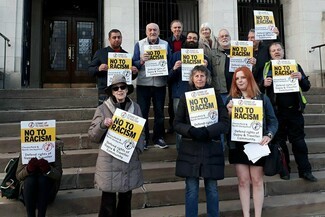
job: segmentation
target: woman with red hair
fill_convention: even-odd
[[[263,157],[254,163],[248,159],[247,155],[244,152],[244,146],[247,142],[230,141],[230,136],[228,137],[229,155],[229,163],[235,165],[236,172],[238,179],[238,189],[244,217],[250,217],[250,183],[252,184],[254,208],[255,212],[255,217],[262,217],[262,209],[264,200],[263,167],[265,159]],[[278,123],[270,101],[268,97],[260,93],[259,89],[255,81],[252,73],[250,69],[246,67],[241,67],[236,69],[233,76],[232,83],[228,99],[226,103],[229,115],[231,115],[233,104],[232,99],[236,98],[238,99],[261,100],[263,101],[263,135],[262,140],[258,143],[261,145],[267,145],[272,139],[276,132],[278,127]]]

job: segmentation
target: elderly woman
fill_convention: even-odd
[[[209,55],[210,51],[217,48],[218,44],[217,38],[214,36],[213,32],[209,23],[203,23],[200,27],[199,33],[200,35],[199,44],[199,48],[203,48],[204,52],[204,54]]]
[[[139,158],[139,154],[143,152],[144,137],[143,132],[137,144],[129,163],[127,163],[115,158],[104,151],[100,149],[99,150],[96,166],[95,177],[95,187],[102,191],[101,203],[99,213],[100,217],[131,217],[131,204],[132,190],[143,185],[143,178],[141,164]],[[112,118],[114,113],[117,108],[121,109],[138,116],[142,116],[139,105],[131,100],[127,95],[133,92],[133,85],[127,85],[125,77],[121,75],[115,75],[110,86],[108,86],[105,90],[109,97],[102,105],[98,106],[88,131],[91,141],[102,144],[109,126],[112,125]],[[116,193],[118,193],[118,202],[116,205]]]
[[[229,160],[230,164],[235,164],[236,172],[238,179],[238,186],[241,204],[244,217],[250,217],[250,183],[252,184],[254,208],[255,212],[255,217],[261,217],[264,198],[263,167],[265,161],[264,157],[254,163],[252,163],[244,152],[244,148],[245,142],[230,142],[230,137],[228,140],[230,149],[229,152]],[[230,96],[227,102],[227,108],[230,116],[233,107],[232,98],[238,98],[254,100],[263,100],[263,136],[260,145],[267,145],[271,141],[277,130],[278,126],[278,122],[275,115],[270,101],[268,97],[264,95],[261,95],[252,73],[248,67],[240,67],[235,70],[232,81],[232,85],[230,91]]]
[[[176,175],[182,177],[186,177],[186,194],[185,198],[186,202],[185,208],[186,213],[186,217],[198,217],[198,203],[199,181],[200,177],[204,178],[207,206],[207,214],[214,217],[219,216],[219,202],[217,186],[217,180],[224,179],[224,158],[223,149],[220,140],[220,134],[227,133],[229,126],[229,120],[226,108],[223,103],[219,95],[216,95],[216,98],[218,110],[218,122],[206,127],[194,128],[190,122],[189,113],[186,102],[185,94],[183,94],[180,99],[180,100],[174,122],[174,128],[182,137],[176,163]],[[210,88],[211,77],[210,72],[205,66],[201,65],[193,68],[190,75],[189,90],[191,91]]]

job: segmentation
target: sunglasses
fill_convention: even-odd
[[[124,90],[128,87],[126,85],[122,85],[120,86],[116,86],[112,87],[113,92],[114,91],[118,91],[119,89]]]

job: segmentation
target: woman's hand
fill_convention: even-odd
[[[256,58],[252,57],[248,59],[248,62],[253,65],[255,65],[257,61],[256,62]]]
[[[263,137],[260,143],[262,145],[268,145],[271,140],[271,138],[267,136],[263,136]]]
[[[104,121],[101,122],[100,127],[103,129],[107,128],[113,124],[111,123],[113,123],[111,118],[105,118]]]
[[[173,67],[174,72],[175,71],[180,67],[181,67],[182,63],[179,59],[178,61],[176,61]]]
[[[302,78],[302,74],[299,72],[293,72],[292,74],[291,72],[291,77],[294,78],[298,78],[299,82]]]
[[[233,101],[231,99],[227,105],[226,105],[228,112],[229,115],[231,115],[233,105]]]

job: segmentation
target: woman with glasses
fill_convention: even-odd
[[[131,204],[132,190],[143,185],[143,178],[141,164],[139,158],[139,154],[143,152],[144,136],[143,131],[138,142],[129,163],[126,163],[112,156],[100,149],[99,150],[96,166],[95,177],[95,187],[102,191],[101,203],[99,213],[99,217],[131,217]],[[131,100],[127,95],[133,92],[133,85],[127,85],[125,77],[121,75],[114,75],[111,85],[106,88],[105,91],[108,95],[108,99],[101,105],[97,107],[95,114],[88,132],[90,140],[99,144],[102,144],[108,129],[108,127],[112,125],[112,118],[116,109],[118,108],[141,117],[142,117],[141,111],[139,105]],[[116,198],[116,193],[118,193],[118,201]]]

